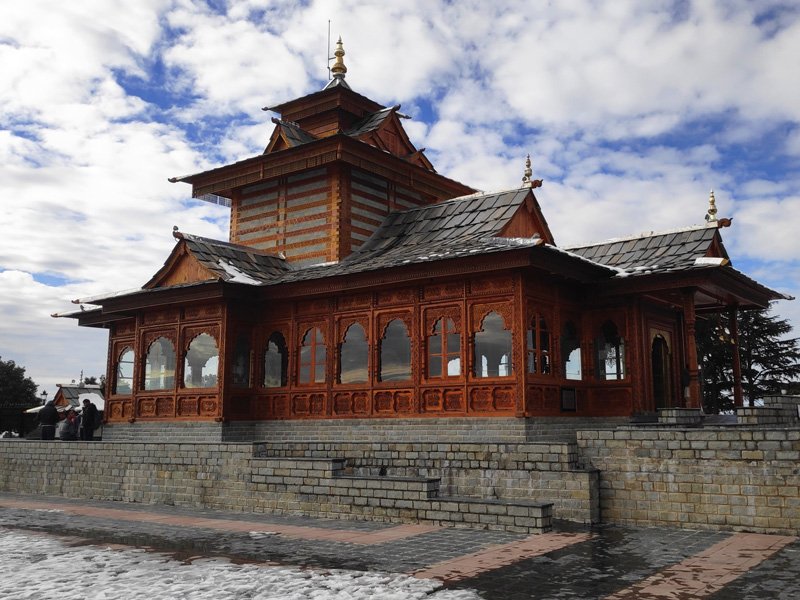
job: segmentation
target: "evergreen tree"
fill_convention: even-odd
[[[0,407],[6,407],[10,408],[36,406],[39,402],[36,396],[37,386],[30,378],[25,376],[25,369],[16,365],[13,360],[5,361],[0,357]]]
[[[715,313],[706,318],[697,320],[696,327],[696,337],[704,413],[715,414],[732,411],[734,407],[732,365],[732,346],[730,342],[730,333],[727,327],[727,317]]]
[[[24,434],[26,430],[31,428],[35,417],[28,415],[27,423],[23,413],[25,409],[31,408],[39,404],[39,400],[36,395],[37,387],[33,380],[25,376],[25,369],[16,365],[13,360],[5,361],[0,357],[0,433],[8,430]]]
[[[743,389],[744,397],[749,406],[753,406],[754,401],[768,395],[780,394],[782,389],[787,389],[789,383],[800,377],[800,339],[785,337],[792,332],[792,327],[787,320],[779,319],[777,315],[768,314],[770,310],[758,310],[754,311],[739,311],[739,351],[742,371]]]
[[[787,337],[792,331],[792,326],[788,321],[770,313],[770,309],[738,311],[739,351],[744,401],[749,407],[766,395],[780,394],[782,389],[790,389],[800,377],[800,339]],[[733,342],[726,315],[714,315],[697,321],[697,344],[703,390],[703,405],[706,413],[717,413],[733,409]]]

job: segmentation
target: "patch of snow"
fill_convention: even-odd
[[[163,554],[147,552],[142,549],[124,549],[93,546],[71,546],[54,537],[0,529],[0,554],[3,558],[3,569],[0,578],[0,594],[4,600],[50,600],[79,599],[112,600],[137,597],[152,600],[192,599],[235,600],[244,598],[255,600],[363,600],[378,598],[382,600],[480,600],[480,596],[472,590],[444,590],[438,580],[415,578],[401,574],[336,570],[321,571],[254,564],[233,564],[224,559],[202,558],[181,562]]]
[[[235,283],[240,283],[252,285],[260,285],[262,282],[246,274],[236,267],[223,259],[219,259],[218,264],[226,273],[230,277],[227,281]]]
[[[694,262],[694,266],[720,266],[726,264],[727,259],[720,257],[697,257]]]

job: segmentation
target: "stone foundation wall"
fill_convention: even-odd
[[[102,438],[107,441],[188,442],[206,443],[215,442],[282,441],[377,442],[431,442],[460,443],[465,442],[488,443],[516,443],[546,441],[574,441],[578,429],[611,429],[627,423],[626,419],[573,417],[532,419],[516,418],[453,418],[292,420],[212,422],[179,422],[137,421],[133,423],[115,423],[104,425]]]
[[[800,526],[800,428],[755,428],[733,427],[712,429],[621,428],[614,431],[583,431],[578,433],[577,443],[583,461],[600,472],[600,508],[602,521],[634,525],[739,530],[796,535]]]
[[[214,444],[119,442],[53,442],[9,440],[0,442],[0,490],[5,491],[134,502],[195,506],[234,511],[308,515],[333,518],[366,519],[390,522],[429,522],[441,525],[487,528],[518,532],[539,533],[550,529],[553,510],[552,502],[531,497],[484,497],[474,494],[463,497],[442,493],[440,478],[416,474],[407,476],[347,472],[343,458],[269,456],[262,445],[255,453],[253,444]]]
[[[521,444],[503,443],[384,443],[280,442],[255,444],[256,457],[312,459],[336,456],[343,458],[345,472],[359,476],[422,477],[438,478],[440,496],[509,500],[537,500],[553,503],[553,517],[586,524],[599,522],[598,473],[577,467],[577,446],[573,443]]]

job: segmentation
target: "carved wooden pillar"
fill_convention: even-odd
[[[737,310],[735,306],[729,310],[729,327],[731,336],[732,350],[733,385],[734,401],[734,407],[743,407],[743,396],[742,383],[741,364],[739,350],[738,321]]]
[[[701,404],[697,348],[696,341],[696,318],[694,302],[694,289],[683,290],[683,308],[685,332],[687,369],[689,376],[688,395],[686,399],[686,408],[700,408]]]

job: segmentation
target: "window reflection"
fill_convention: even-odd
[[[237,387],[248,387],[250,384],[250,346],[249,335],[245,334],[241,334],[237,338],[234,350],[232,375],[233,377],[233,385]]]
[[[381,359],[380,372],[380,381],[403,381],[411,379],[411,346],[405,323],[400,319],[394,319],[387,326],[381,342],[380,355]]]
[[[527,352],[528,356],[527,365],[528,372],[534,374],[548,374],[551,372],[550,355],[551,341],[550,334],[546,321],[543,317],[536,315],[532,319],[527,332]]]
[[[461,375],[460,352],[460,334],[456,332],[456,328],[452,319],[443,318],[436,321],[432,335],[428,337],[428,378],[456,377]]]
[[[511,332],[505,329],[504,322],[501,316],[493,311],[484,318],[482,325],[482,330],[474,334],[475,355],[474,368],[474,376],[479,377],[499,377],[511,375],[511,367],[510,360],[512,349],[512,339]]]
[[[133,372],[135,356],[134,352],[131,348],[127,347],[122,351],[117,364],[117,369],[114,393],[121,395],[128,395],[132,393],[133,377]]]
[[[145,390],[161,390],[174,388],[175,384],[175,379],[176,357],[174,347],[171,341],[163,337],[159,337],[149,346],[145,367]]]
[[[287,376],[288,354],[286,342],[282,334],[278,332],[273,332],[269,337],[264,357],[264,387],[272,388],[285,386],[287,383]]]
[[[614,322],[609,320],[602,325],[600,335],[597,342],[598,356],[597,364],[598,378],[608,380],[619,380],[624,379],[625,375],[624,368],[624,339],[619,335],[617,327]]]
[[[359,323],[353,323],[347,330],[344,340],[340,348],[339,374],[338,379],[339,383],[364,383],[368,381],[368,363],[369,347],[367,337],[364,329]]]
[[[201,333],[192,340],[187,351],[184,362],[184,387],[189,388],[207,388],[217,386],[219,358],[216,340],[210,335],[206,333]]]
[[[564,326],[562,335],[561,348],[561,354],[562,366],[565,378],[569,380],[582,380],[582,360],[580,339],[575,325],[571,321],[567,321]]]
[[[324,383],[326,379],[325,370],[327,354],[327,350],[322,332],[317,328],[313,328],[307,331],[302,341],[300,352],[299,377],[299,383],[303,384],[314,383]]]

